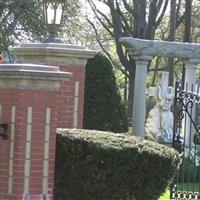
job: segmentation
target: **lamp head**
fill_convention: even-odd
[[[53,43],[62,43],[62,40],[58,38],[58,34],[57,33],[61,26],[62,19],[63,13],[64,4],[65,0],[43,0],[44,16],[44,22],[47,29],[49,33],[49,37],[44,40],[43,42],[46,43],[52,42]]]

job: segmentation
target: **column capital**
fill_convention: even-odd
[[[152,59],[152,56],[148,55],[138,55],[133,53],[135,52],[129,51],[128,53],[132,59],[133,59],[137,62],[147,62]]]
[[[188,60],[183,60],[184,64],[185,62],[185,67],[189,68],[193,68],[196,69],[196,67],[199,63],[200,65],[200,59],[186,59]]]

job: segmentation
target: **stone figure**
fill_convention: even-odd
[[[160,143],[164,143],[167,144],[172,143],[173,131],[173,113],[171,112],[171,108],[173,100],[174,94],[174,90],[172,87],[168,87],[168,72],[162,72],[160,75],[160,80],[159,78],[158,86],[154,88],[150,88],[150,96],[155,96],[157,100],[156,99],[156,104],[153,109],[149,112],[149,115],[146,122],[146,126],[145,129],[147,134],[154,140]]]

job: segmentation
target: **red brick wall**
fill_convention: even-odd
[[[72,77],[69,79],[65,81],[64,80],[61,86],[60,103],[61,101],[60,107],[61,113],[59,119],[60,122],[59,125],[60,128],[73,128],[73,115],[75,86],[75,82],[78,81],[80,82],[78,108],[78,127],[76,128],[82,128],[83,124],[83,116],[84,96],[85,76],[85,67],[81,66],[71,67],[62,65],[59,70],[72,73]]]
[[[84,85],[85,83],[85,68],[81,66],[79,67],[72,67],[63,65],[59,67],[61,71],[72,72],[72,77],[61,83],[60,91],[33,90],[31,89],[6,89],[0,88],[0,122],[4,122],[8,124],[8,140],[0,140],[0,200],[19,200],[23,199],[25,188],[25,166],[29,166],[24,162],[27,155],[26,150],[28,149],[27,145],[30,145],[30,159],[30,168],[27,185],[29,200],[34,199],[42,199],[43,191],[43,181],[44,169],[43,171],[45,148],[45,132],[47,125],[45,121],[46,119],[46,112],[48,108],[51,108],[50,132],[49,145],[48,176],[48,185],[50,200],[53,200],[54,179],[56,132],[56,128],[74,128],[74,118],[75,86],[76,82],[79,82],[78,102],[77,119],[77,128],[82,128],[83,122]],[[28,125],[31,125],[31,141],[27,140],[27,133]],[[31,123],[27,122],[28,116],[28,108],[32,107]],[[14,107],[15,112],[14,123],[12,115]],[[11,137],[11,133],[15,135],[12,141]],[[11,153],[12,145],[14,148],[13,154]],[[10,172],[12,176],[8,176]]]
[[[0,140],[0,199],[6,199],[7,195],[6,197],[7,192],[8,180],[8,169],[9,165],[8,164],[9,148],[9,141],[4,141]]]
[[[58,111],[60,107],[60,104],[58,96],[59,92],[40,90],[0,89],[0,104],[2,107],[1,121],[8,123],[9,127],[8,133],[9,135],[8,140],[0,140],[0,200],[18,200],[22,199],[22,195],[24,194],[24,179],[26,138],[27,124],[27,109],[30,105],[32,108],[32,121],[31,125],[32,129],[30,163],[29,195],[42,195],[42,190],[43,164],[44,156],[45,119],[46,117],[45,113],[47,107],[51,107],[50,141],[49,148],[49,172],[48,174],[49,178],[48,187],[52,195],[54,182],[55,150],[56,129],[58,126]],[[14,145],[13,166],[12,188],[12,192],[8,195],[8,188],[9,158],[11,139],[11,118],[12,114],[11,110],[12,106],[16,106],[15,129]]]
[[[79,81],[78,107],[77,128],[82,128],[84,95],[85,69],[83,66],[72,67],[66,66],[60,66],[61,71],[72,72],[72,78],[62,82],[61,87],[59,91],[36,90],[26,89],[6,89],[0,88],[0,106],[2,107],[0,115],[0,121],[9,124],[8,136],[8,140],[0,140],[0,200],[19,200],[23,199],[25,183],[25,171],[27,168],[25,162],[27,143],[31,144],[30,153],[30,168],[28,190],[29,200],[34,199],[42,199],[43,177],[44,170],[43,169],[44,159],[46,116],[46,109],[51,107],[51,119],[50,128],[49,149],[48,176],[48,187],[51,198],[53,200],[54,176],[55,158],[56,128],[73,128],[74,124],[74,112],[75,90],[75,83]],[[27,123],[28,107],[32,107],[31,123]],[[11,164],[11,160],[13,160],[12,175],[10,178],[12,183],[9,187],[9,167]],[[27,130],[28,125],[31,125],[31,141],[27,141]],[[12,120],[12,107],[15,107],[15,118],[14,123]],[[11,140],[11,130],[14,126],[14,140]],[[12,144],[14,148],[12,159],[10,155]]]

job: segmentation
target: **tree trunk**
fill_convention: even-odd
[[[127,89],[128,83],[128,79],[127,75],[125,75],[124,86],[124,101],[126,106],[127,104],[127,91],[128,87]],[[127,74],[127,69],[126,72]]]
[[[191,42],[191,22],[192,6],[192,0],[186,0],[185,7],[185,27],[184,38],[184,42]]]
[[[176,23],[176,0],[171,0],[170,9],[170,26],[169,41],[174,41],[175,39]],[[174,59],[173,57],[169,57],[167,63],[167,69],[169,73],[169,85],[172,86],[173,86],[174,78]]]
[[[192,7],[192,0],[186,0],[185,5],[185,26],[184,37],[183,41],[186,42],[192,42],[191,37],[191,23]],[[185,66],[183,63],[182,74],[182,84],[184,87],[185,75]]]
[[[158,72],[158,68],[160,61],[160,57],[158,57],[156,58],[155,71],[153,72],[152,85],[153,87],[155,84],[156,76]]]

